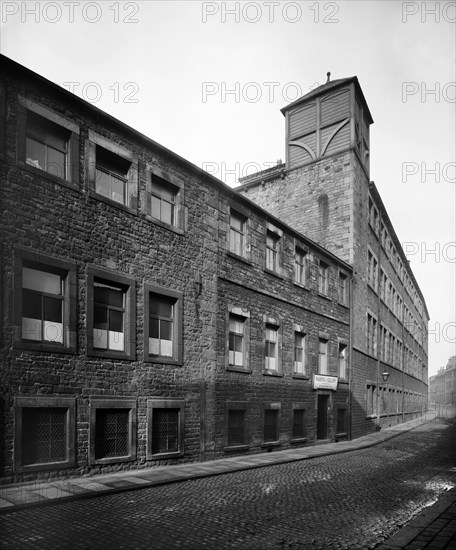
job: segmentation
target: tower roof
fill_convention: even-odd
[[[307,102],[312,99],[325,94],[336,89],[347,85],[353,83],[357,94],[363,104],[364,110],[370,124],[373,123],[373,119],[369,109],[360,85],[357,77],[355,76],[333,80],[329,80],[330,73],[327,73],[328,77],[328,81],[324,84],[319,86],[281,109],[281,112],[285,115],[287,111]]]

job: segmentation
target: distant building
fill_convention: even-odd
[[[260,452],[350,438],[419,414],[426,402],[425,357],[425,343],[410,331],[409,316],[402,323],[394,299],[384,305],[358,271],[365,270],[369,252],[381,249],[373,228],[368,231],[368,193],[360,179],[362,206],[356,215],[366,223],[361,237],[361,221],[354,223],[354,206],[340,204],[363,247],[359,252],[351,243],[350,229],[333,229],[333,195],[318,200],[317,213],[328,239],[322,246],[307,236],[307,232],[284,222],[288,216],[276,216],[171,151],[63,89],[5,57],[0,57],[1,263],[1,448],[0,479],[7,481],[53,476],[88,474]],[[402,297],[408,292],[404,313],[423,323],[412,299],[423,300],[407,264],[401,276],[375,252]],[[336,164],[335,175],[359,159],[352,149]],[[364,342],[379,349],[383,333],[392,344],[387,356],[377,355]],[[350,197],[351,174],[342,177],[343,197]],[[384,212],[378,210],[391,238],[398,245]],[[391,375],[387,385],[379,378],[386,368]],[[375,189],[371,188],[372,202],[381,208]],[[404,355],[404,369],[392,359]],[[364,168],[355,165],[361,179]]]
[[[373,120],[356,76],[330,82],[328,74],[328,82],[282,109],[286,128],[286,161],[283,165],[243,178],[238,191],[299,231],[307,235],[353,266],[352,301],[353,352],[352,356],[353,384],[352,432],[355,437],[371,431],[372,418],[377,417],[383,426],[405,419],[407,413],[421,406],[426,401],[428,369],[427,344],[427,326],[429,318],[424,299],[390,220],[376,185],[370,181],[369,170],[370,142],[369,128]],[[382,372],[390,374],[386,383],[383,379]]]
[[[454,356],[449,358],[447,365],[444,367],[440,368],[437,374],[429,377],[429,402],[438,403],[445,405],[450,404],[456,404],[456,356]]]

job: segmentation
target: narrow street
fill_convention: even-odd
[[[156,487],[8,513],[0,516],[1,548],[22,550],[33,549],[178,549],[348,549],[352,550],[374,548],[422,510],[435,502],[442,493],[456,485],[456,423],[445,420],[428,422],[411,431],[368,449]]]

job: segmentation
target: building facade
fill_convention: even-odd
[[[374,122],[356,77],[330,81],[328,75],[328,82],[282,109],[286,127],[286,162],[268,170],[243,178],[238,191],[329,250],[353,266],[352,305],[353,368],[352,421],[354,437],[368,433],[372,428],[372,420],[379,427],[403,421],[424,409],[427,399],[427,325],[429,318],[424,299],[385,208],[376,185],[370,181],[369,165],[370,145],[369,127]]]
[[[436,403],[443,405],[456,405],[456,356],[454,356],[449,358],[447,365],[444,367],[440,368],[436,375],[429,377],[429,402]]]
[[[50,476],[93,474],[257,452],[351,438],[353,363],[350,304],[353,266],[173,152],[29,70],[2,56],[0,73],[1,237],[1,339],[0,402],[1,440],[0,477],[3,482],[30,480]]]

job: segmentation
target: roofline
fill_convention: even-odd
[[[288,110],[294,108],[302,103],[305,103],[309,100],[324,94],[328,91],[333,91],[348,84],[354,84],[356,91],[360,96],[366,113],[368,117],[369,124],[372,124],[374,121],[371,114],[366,100],[358,80],[357,76],[343,78],[338,81],[332,81],[335,85],[325,88],[326,84],[331,84],[331,80],[329,83],[322,85],[282,108],[281,111],[284,116]]]
[[[408,271],[415,285],[424,307],[426,313],[429,321],[430,318],[425,299],[416,279],[405,253],[389,217],[386,209],[378,190],[374,182],[370,180],[369,185],[369,190],[373,196],[376,204],[379,208],[381,212],[381,217],[384,218],[388,229],[397,249],[401,255],[404,265]]]
[[[37,80],[44,86],[52,90],[83,109],[90,114],[107,119],[110,123],[128,133],[141,142],[158,150],[163,153],[169,158],[171,157],[203,179],[219,187],[221,191],[244,204],[254,211],[261,214],[265,219],[299,239],[310,247],[315,248],[322,254],[351,273],[353,269],[351,265],[345,262],[320,245],[294,229],[259,206],[249,199],[206,171],[130,126],[51,81],[0,53],[0,63],[1,69],[0,74],[15,71],[21,73],[27,78]]]

